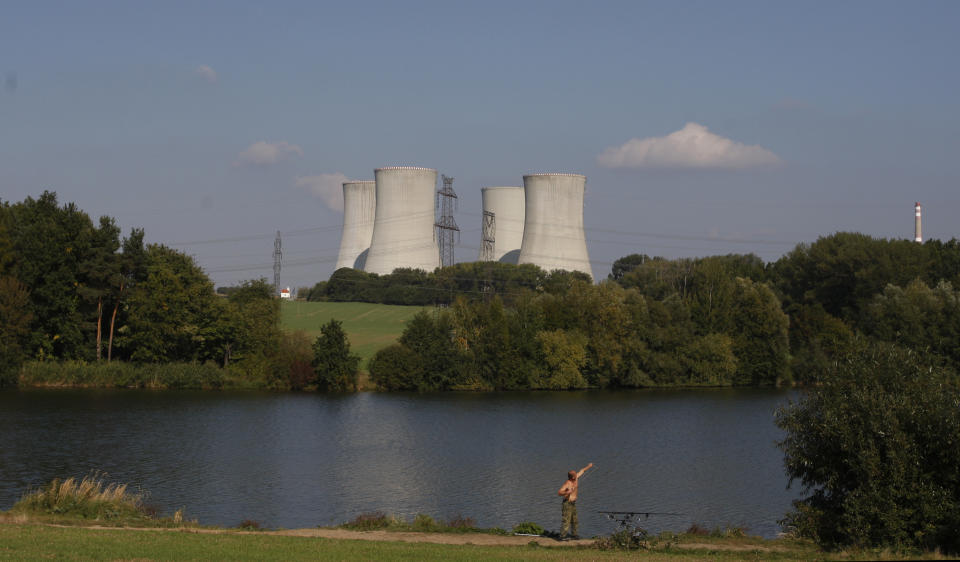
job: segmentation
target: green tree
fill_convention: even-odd
[[[733,301],[733,349],[737,359],[736,384],[753,385],[775,385],[789,377],[789,338],[788,334],[789,320],[786,314],[782,311],[779,299],[766,284],[756,283],[746,278],[737,278]]]
[[[214,292],[212,282],[189,256],[161,245],[149,245],[146,251],[146,278],[131,289],[127,302],[129,309],[127,322],[121,331],[120,345],[132,360],[139,362],[160,363],[179,361],[222,360],[223,334],[217,330],[226,305]]]
[[[124,307],[127,298],[131,290],[147,279],[147,255],[144,245],[144,229],[132,229],[130,235],[122,241],[122,253],[119,260],[119,271],[111,292],[111,299],[113,303],[112,312],[110,316],[108,341],[107,346],[107,361],[111,360],[113,356],[113,344],[118,324],[125,325],[127,314],[119,314]]]
[[[276,355],[280,340],[283,336],[280,327],[280,301],[275,296],[274,287],[262,278],[257,280],[245,281],[232,291],[228,299],[230,313],[225,316],[229,319],[223,323],[223,332],[219,339],[222,343],[225,365],[231,358],[242,359],[246,356],[270,357]]]
[[[356,390],[358,377],[359,356],[350,353],[350,345],[341,323],[332,318],[328,323],[321,327],[321,334],[313,344],[313,360],[312,364],[318,389],[325,392]]]
[[[389,391],[404,390],[418,390],[422,379],[422,371],[418,356],[411,349],[399,344],[393,344],[378,351],[371,359],[368,367],[371,379],[380,389]]]
[[[815,303],[806,305],[794,305],[790,307],[790,326],[791,374],[795,380],[804,383],[816,383],[830,376],[836,363],[836,359],[848,351],[854,338],[854,330],[847,324],[826,312],[821,305]]]
[[[555,390],[587,388],[588,384],[581,371],[586,361],[586,338],[578,332],[568,332],[563,330],[542,331],[536,336],[541,348],[543,362],[542,373],[536,387]]]
[[[455,322],[447,312],[442,313],[435,319],[425,311],[421,311],[410,320],[398,342],[412,351],[417,358],[418,372],[417,389],[421,391],[447,390],[462,382],[466,357],[456,340]]]
[[[26,287],[10,274],[10,269],[15,260],[13,245],[7,225],[9,218],[9,206],[0,202],[0,387],[16,385],[19,368],[26,356],[26,349],[32,317],[29,298],[29,292]]]
[[[791,482],[799,480],[808,495],[795,503],[784,524],[826,546],[914,546],[960,553],[960,406],[960,382],[955,372],[938,367],[930,357],[889,344],[858,340],[855,350],[843,355],[833,376],[812,389],[798,402],[779,410],[776,424],[787,432],[787,437],[780,443]]]
[[[563,294],[545,295],[541,298],[546,328],[551,329],[576,330],[587,336],[586,349],[587,356],[582,372],[589,384],[596,387],[619,386],[625,381],[624,372],[626,366],[625,355],[633,336],[631,320],[625,302],[627,291],[614,282],[604,282],[597,285],[584,282],[575,282]]]
[[[120,268],[120,257],[118,253],[121,244],[119,238],[120,230],[112,218],[104,216],[100,218],[99,227],[93,230],[89,250],[78,265],[78,293],[84,306],[84,315],[87,320],[88,332],[93,332],[92,343],[95,349],[95,356],[98,361],[102,358],[104,327],[104,313],[114,288],[119,284]]]
[[[905,240],[876,239],[860,233],[840,232],[820,238],[811,245],[801,244],[773,265],[771,271],[775,284],[785,297],[787,305],[820,303],[827,313],[849,322],[858,320],[862,309],[888,284],[904,285],[915,278],[922,277],[929,263],[928,252],[923,245]]]
[[[326,292],[315,291],[311,292],[310,300],[317,301],[324,299],[336,301],[382,302],[382,300],[371,298],[381,284],[377,274],[364,272],[350,268],[342,268],[335,271],[322,288]]]
[[[696,385],[719,386],[728,385],[734,378],[738,365],[737,359],[733,349],[734,345],[733,341],[728,335],[717,333],[704,335],[695,338],[681,348],[680,355],[683,359],[683,363],[687,371],[687,384]]]
[[[618,282],[626,288],[636,288],[645,296],[658,300],[662,300],[673,294],[678,294],[681,298],[686,299],[694,281],[695,262],[691,259],[668,260],[660,256],[645,260],[630,271],[624,273]]]
[[[650,259],[648,255],[635,253],[617,259],[612,266],[608,279],[614,281],[618,281],[622,279],[624,275],[632,271],[645,262]]]
[[[882,294],[877,294],[865,311],[864,331],[877,338],[919,351],[927,349],[949,361],[955,369],[960,366],[960,292],[956,291],[948,281],[942,281],[934,288],[929,287],[919,278],[903,288],[888,284]]]
[[[10,276],[0,274],[0,387],[15,385],[19,368],[26,356],[24,346],[30,334],[30,323],[32,315],[29,308],[29,293],[25,286],[14,278]]]
[[[458,298],[451,309],[456,341],[469,357],[469,361],[465,361],[464,384],[473,388],[490,388],[498,390],[520,388],[526,387],[520,354],[522,349],[514,345],[514,340],[511,336],[511,324],[509,317],[514,313],[506,309],[499,297],[495,297],[489,302],[470,302],[463,298]]]
[[[942,280],[948,281],[955,287],[960,286],[960,241],[954,238],[946,242],[934,239],[927,240],[923,245],[927,255],[927,265],[923,279],[930,286],[934,286]]]
[[[32,317],[29,351],[40,358],[87,359],[94,357],[94,348],[86,344],[83,327],[84,317],[78,290],[81,283],[80,264],[88,254],[93,236],[94,227],[89,217],[72,203],[60,206],[55,193],[46,191],[37,199],[27,198],[22,202],[8,207],[5,212],[10,239],[13,243],[14,260],[10,267],[10,274],[29,289]]]

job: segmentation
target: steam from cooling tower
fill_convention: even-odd
[[[583,225],[583,205],[586,179],[584,175],[551,173],[524,175],[525,217],[521,249],[518,264],[532,263],[547,271],[557,270],[580,271],[592,277]]]
[[[485,187],[481,189],[482,197],[482,206],[485,213],[493,213],[491,220],[493,232],[489,233],[492,247],[484,256],[484,247],[481,248],[480,260],[499,261],[506,263],[517,264],[523,239],[525,212],[525,204],[524,191],[523,187]]]
[[[373,233],[376,207],[375,186],[375,181],[350,181],[342,183],[344,210],[343,228],[340,247],[336,269],[346,267],[363,270],[371,242]]]
[[[375,218],[371,241],[364,267],[365,271],[380,274],[388,274],[397,268],[415,268],[431,272],[440,265],[439,249],[434,230],[434,201],[438,174],[436,169],[413,167],[387,167],[375,169]]]
[[[921,205],[918,201],[915,204],[915,237],[914,241],[918,243],[922,243],[921,213]]]

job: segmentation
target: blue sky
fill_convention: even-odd
[[[584,219],[594,275],[605,278],[614,259],[635,252],[674,257],[750,251],[772,261],[797,244],[843,229],[899,239],[912,237],[914,200],[924,204],[924,237],[960,237],[960,75],[958,71],[960,2],[406,2],[398,3],[0,2],[0,199],[15,202],[49,189],[93,215],[113,215],[124,228],[144,227],[149,239],[192,253],[219,286],[271,274],[274,232],[284,233],[283,285],[310,285],[329,276],[336,260],[342,217],[328,191],[338,178],[372,179],[372,168],[391,165],[427,165],[453,177],[460,197],[458,262],[475,259],[480,246],[480,187],[521,184],[524,172],[581,172],[588,177]],[[707,131],[693,150],[684,132]],[[620,149],[620,160],[604,160],[600,154]]]

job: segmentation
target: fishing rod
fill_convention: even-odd
[[[643,515],[648,518],[651,515],[680,516],[687,515],[682,513],[664,512],[642,511],[598,511],[596,512],[610,516],[612,515],[623,516],[625,515],[630,516],[636,516]]]
[[[667,512],[639,511],[597,511],[597,513],[603,514],[609,519],[616,522],[619,529],[627,529],[638,522],[641,515],[647,520],[651,515],[676,516],[682,516],[686,514]]]

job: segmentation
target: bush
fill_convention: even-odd
[[[399,344],[393,344],[378,351],[371,359],[368,366],[371,380],[381,389],[390,391],[397,390],[416,390],[420,379],[418,375],[421,370],[419,359],[415,353],[406,347]]]
[[[340,525],[344,528],[365,531],[389,528],[397,523],[396,519],[378,511],[369,513],[360,514],[351,521],[342,525]]]
[[[451,529],[466,530],[471,530],[476,528],[474,519],[470,517],[463,517],[462,515],[458,515],[453,517],[447,521],[446,526]]]
[[[98,388],[200,389],[222,388],[225,378],[224,370],[212,363],[198,363],[136,364],[118,361],[89,363],[82,361],[37,361],[24,364],[22,371],[21,382],[24,386],[68,386]]]
[[[631,550],[646,549],[650,548],[647,532],[639,527],[628,527],[617,531],[606,537],[602,537],[596,541],[596,546],[601,550]]]
[[[304,331],[297,331],[284,336],[280,341],[276,356],[272,361],[273,365],[274,383],[275,388],[279,390],[301,390],[310,385],[315,377],[312,364],[313,354],[310,339]]]
[[[421,513],[416,515],[412,524],[412,530],[424,532],[434,532],[441,529],[441,525],[436,522],[430,515]]]
[[[856,340],[853,351],[840,357],[834,375],[812,390],[798,403],[789,405],[777,412],[777,423],[788,435],[779,445],[785,453],[785,465],[792,482],[798,479],[810,495],[798,501],[782,523],[796,534],[813,539],[823,546],[886,547],[915,547],[960,552],[960,414],[960,381],[954,372],[936,365],[933,358],[888,344]]]
[[[518,524],[513,527],[513,533],[516,534],[542,535],[544,532],[544,528],[534,522],[526,521]]]
[[[0,388],[17,386],[19,377],[20,365],[13,366],[0,366]]]

